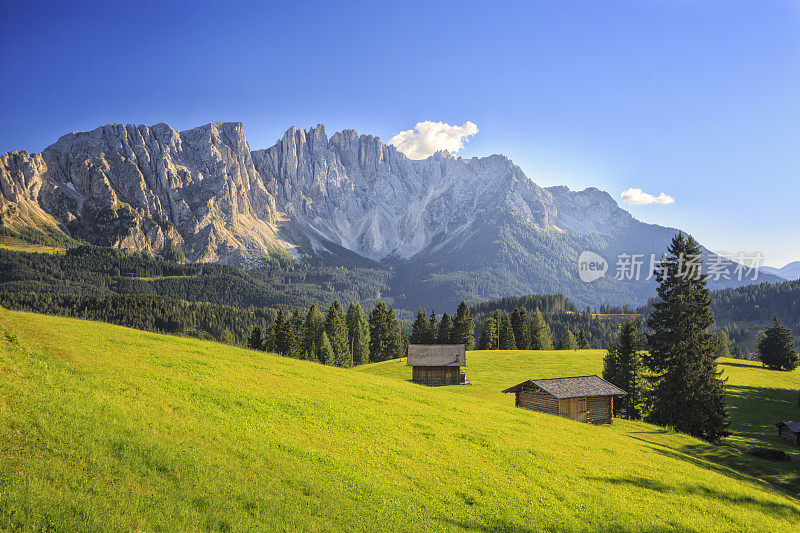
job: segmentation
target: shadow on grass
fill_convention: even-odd
[[[733,433],[746,438],[760,441],[768,445],[788,445],[789,441],[778,436],[775,424],[780,421],[800,419],[800,409],[797,404],[798,400],[798,391],[792,389],[728,385],[726,389],[726,403]],[[794,451],[799,451],[795,446]]]
[[[613,485],[628,485],[654,491],[663,494],[689,495],[715,499],[727,504],[738,506],[752,506],[777,518],[783,519],[800,517],[800,510],[790,505],[748,496],[733,495],[701,485],[681,484],[670,484],[658,480],[633,476],[624,477],[596,477],[588,479],[604,482]]]
[[[777,489],[789,498],[797,499],[800,492],[800,469],[796,461],[777,463],[749,456],[734,446],[727,445],[697,444],[685,445],[675,449],[660,443],[630,434],[630,438],[640,441],[655,452],[668,457],[690,463],[700,468],[712,471],[733,479],[750,481],[767,488]],[[634,432],[641,434],[664,434],[666,430]]]

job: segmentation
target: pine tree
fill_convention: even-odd
[[[302,355],[302,339],[303,319],[298,309],[294,309],[291,317],[285,322],[285,333],[288,349],[286,355],[293,358],[300,358]]]
[[[277,319],[272,321],[269,326],[263,342],[264,350],[273,353],[278,353],[277,344],[276,325]]]
[[[327,334],[323,329],[320,337],[320,341],[316,351],[316,358],[320,363],[328,365],[334,365],[336,357],[334,351]]]
[[[312,304],[306,316],[303,330],[301,350],[303,359],[317,360],[317,354],[322,338],[322,334],[325,328],[325,317],[319,310],[316,304]]]
[[[289,351],[289,339],[287,333],[287,322],[283,310],[279,307],[274,324],[274,332],[275,336],[274,351],[281,355],[288,355]]]
[[[412,326],[411,334],[409,340],[413,344],[428,344],[430,325],[427,312],[420,307]]]
[[[578,345],[574,335],[569,329],[563,335],[559,341],[558,346],[558,350],[578,350]]]
[[[430,314],[429,321],[427,339],[426,344],[436,344],[438,333],[438,322],[436,312],[434,308]]]
[[[589,343],[586,337],[583,329],[580,329],[576,340],[577,342],[578,349],[588,349],[589,347]]]
[[[479,341],[478,349],[483,350],[489,350],[496,349],[498,342],[498,328],[497,324],[491,315],[486,321],[483,327]]]
[[[742,352],[741,347],[737,344],[735,344],[732,353],[732,357],[739,359],[743,358],[742,357]]]
[[[475,342],[474,336],[475,322],[471,316],[469,308],[463,300],[462,300],[457,309],[456,315],[453,320],[453,331],[452,342],[455,344],[465,344],[467,350],[473,349]]]
[[[530,319],[528,326],[530,345],[530,349],[535,350],[553,350],[553,341],[551,332],[549,326],[545,321],[540,311],[537,307]]]
[[[510,319],[513,328],[516,347],[516,349],[525,350],[529,349],[530,344],[529,333],[527,325],[528,320],[525,308],[517,307],[512,311]]]
[[[513,327],[509,315],[504,312],[501,317],[498,335],[499,335],[499,348],[505,350],[516,350],[516,345]]]
[[[403,353],[403,342],[399,324],[394,311],[393,307],[390,306],[387,312],[387,330],[386,347],[383,354],[383,360],[393,359],[402,357],[407,355]]]
[[[339,303],[335,300],[331,306],[326,316],[325,327],[326,332],[334,353],[334,365],[342,367],[350,366],[351,362],[351,355],[349,347],[348,331],[345,314]]]
[[[369,315],[370,343],[370,361],[373,362],[383,361],[388,337],[388,312],[383,302],[378,302]]]
[[[715,335],[715,339],[716,353],[718,357],[730,357],[730,340],[725,330],[718,330]]]
[[[794,348],[794,341],[790,330],[781,324],[777,316],[773,316],[773,325],[765,330],[756,347],[756,351],[763,365],[769,368],[788,371],[794,370],[798,365],[799,358],[797,353]]]
[[[370,337],[369,326],[364,312],[360,304],[355,304],[351,303],[348,309],[346,320],[349,334],[350,348],[354,365],[364,364],[369,362],[369,347]]]
[[[442,316],[439,326],[436,343],[439,344],[452,344],[453,328],[453,322],[449,314],[446,311]]]
[[[248,340],[248,347],[255,350],[263,350],[263,344],[262,334],[259,326],[254,327]]]
[[[638,317],[628,317],[623,322],[618,338],[610,344],[604,363],[603,378],[624,390],[629,394],[614,399],[616,413],[625,418],[632,419],[640,419],[644,392],[643,367],[641,353],[644,348],[644,340]]]
[[[701,246],[691,237],[679,232],[672,240],[667,253],[655,274],[659,284],[653,310],[647,323],[653,334],[647,335],[649,351],[644,358],[652,386],[648,396],[649,410],[648,421],[710,441],[716,441],[727,434],[724,394],[724,382],[717,368],[714,337],[708,330],[715,322],[710,306],[710,295],[707,285],[707,276],[701,273]]]

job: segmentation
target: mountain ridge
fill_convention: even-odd
[[[593,187],[574,192],[565,186],[541,188],[505,155],[463,158],[440,151],[423,160],[412,160],[374,136],[347,129],[329,136],[323,124],[305,130],[292,125],[273,146],[251,151],[241,122],[216,122],[179,132],[163,122],[152,126],[114,124],[65,135],[39,153],[9,152],[0,156],[0,211],[3,227],[54,227],[94,244],[159,254],[178,246],[189,261],[255,266],[272,254],[312,255],[334,262],[344,253],[353,253],[367,261],[421,274],[420,285],[446,277],[481,288],[483,298],[530,292],[563,292],[582,304],[581,292],[614,304],[641,301],[653,290],[602,282],[592,287],[578,284],[576,263],[579,252],[590,249],[611,258],[617,253],[661,253],[677,229],[645,224],[620,207],[609,194]],[[458,298],[459,287],[449,298]]]

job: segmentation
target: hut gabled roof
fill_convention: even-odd
[[[410,344],[408,348],[407,366],[466,366],[465,351],[465,344],[447,345],[428,345]]]
[[[786,426],[790,430],[795,433],[800,434],[800,422],[794,421],[783,421],[776,424],[777,427]]]
[[[587,376],[570,377],[549,379],[529,380],[502,391],[504,393],[515,392],[522,389],[536,387],[557,398],[561,399],[590,396],[611,396],[626,395],[627,393],[623,390],[595,375]]]

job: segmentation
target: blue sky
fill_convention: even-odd
[[[624,206],[643,221],[683,228],[715,251],[761,251],[773,267],[800,258],[800,3],[796,1],[608,0],[593,2],[218,2],[159,2],[45,3],[4,1],[0,5],[0,152],[16,149],[39,151],[66,132],[92,129],[105,123],[167,123],[181,130],[214,121],[242,121],[252,149],[270,146],[291,125],[305,128],[323,122],[331,133],[348,127],[388,139],[424,120],[459,125],[471,120],[480,129],[457,155],[507,154],[540,186],[565,184],[576,190],[595,185],[620,200],[621,191],[636,187],[654,195],[664,192],[676,199],[673,205]]]

